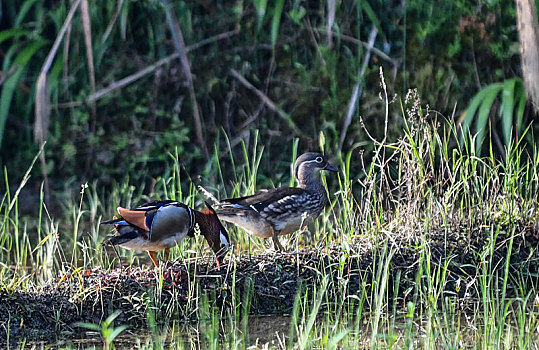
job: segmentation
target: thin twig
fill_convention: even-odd
[[[304,23],[308,31],[310,37],[317,52],[319,58],[322,63],[323,66],[327,65],[326,64],[319,46],[314,34],[314,30],[311,25],[310,20],[308,16],[305,16],[304,21]]]
[[[186,51],[189,52],[193,51],[202,47],[208,44],[224,39],[231,37],[239,33],[241,31],[238,29],[237,29],[230,31],[221,33],[211,37],[204,39],[197,43],[190,45],[186,47]]]
[[[30,178],[31,175],[30,175],[34,165],[37,160],[37,159],[44,151],[44,149],[46,142],[42,142],[39,149],[38,153],[33,159],[30,165],[24,175],[14,195],[11,199],[11,201],[8,209],[8,213],[11,211],[16,203],[21,191],[24,187]]]
[[[92,37],[91,24],[89,10],[88,0],[82,0],[80,8],[81,12],[81,16],[83,27],[84,40],[86,49],[87,58],[89,73],[91,92],[94,93],[96,88],[95,77],[95,71],[93,53]]]
[[[482,87],[479,75],[478,70],[477,64],[475,56],[475,51],[473,37],[472,38],[472,48],[471,52],[472,54],[472,58],[474,70],[474,76],[476,81],[476,85],[478,90],[481,90]]]
[[[166,57],[147,67],[135,73],[117,81],[113,82],[106,87],[97,91],[93,94],[88,97],[85,101],[87,103],[91,103],[100,99],[114,91],[132,83],[137,80],[153,72],[159,67],[168,63],[177,58],[178,58],[178,54],[176,53]],[[69,102],[65,104],[72,103],[76,103],[74,102]]]
[[[340,40],[344,41],[358,45],[362,45],[364,47],[368,49],[369,47],[369,43],[364,41],[358,40],[358,39],[348,35],[333,31],[332,30],[332,35],[337,36]],[[376,47],[372,47],[371,49],[373,53],[380,57],[382,59],[396,66],[401,60],[397,58],[392,58],[382,51]],[[319,34],[322,34],[323,32],[317,29],[314,30]]]
[[[367,66],[370,60],[371,54],[378,31],[373,24],[371,31],[369,35],[369,44],[366,52],[364,56],[362,65],[358,73],[358,80],[355,86],[347,109],[347,113],[344,119],[339,142],[339,149],[342,149],[346,135],[356,109],[357,101],[362,94],[363,86],[363,80]]]
[[[89,96],[85,101],[85,103],[91,103],[100,99],[114,91],[122,88],[145,76],[150,74],[160,67],[169,63],[173,60],[178,58],[179,54],[176,52],[139,71],[120,80],[113,82],[106,87]],[[233,31],[225,32],[203,40],[186,48],[186,52],[190,52],[203,46],[213,42],[227,38],[236,34],[240,31],[235,30]],[[78,105],[80,102],[73,101],[64,103],[62,105]]]
[[[326,26],[327,46],[331,48],[333,44],[332,42],[332,38],[333,34],[332,29],[334,23],[336,11],[336,0],[329,0],[327,1],[327,5],[328,17]]]
[[[235,70],[231,68],[230,74],[235,78],[243,85],[247,88],[255,93],[266,105],[270,109],[275,112],[283,119],[287,122],[290,127],[297,133],[301,133],[300,129],[297,127],[289,115],[279,107],[266,95],[261,91],[255,87],[249,82],[240,74]]]
[[[0,72],[0,86],[11,76],[18,70],[19,66],[15,64],[5,73]]]
[[[120,13],[124,2],[124,0],[118,0],[116,10],[113,16],[113,17],[109,23],[106,30],[101,39],[101,43],[104,44],[110,35]]]
[[[53,105],[55,109],[56,108],[62,109],[65,108],[69,108],[78,107],[84,104],[80,101],[71,101],[69,102],[59,103],[55,105]]]
[[[70,41],[72,29],[72,23],[70,23],[66,32],[64,43],[63,52],[63,64],[62,75],[63,83],[66,88],[64,90],[64,97],[67,99],[72,99],[69,87],[69,61]]]
[[[88,65],[91,93],[95,93],[96,89],[94,59],[93,55],[92,34],[88,0],[82,0],[80,7],[81,17],[83,28],[84,39],[86,51]],[[91,107],[90,112],[91,116],[90,131],[90,138],[95,135],[97,121],[96,114],[96,107],[95,103],[91,103]],[[91,168],[94,150],[94,143],[92,142],[89,147],[86,162],[84,173],[86,177]]]
[[[384,93],[385,109],[384,131],[384,138],[382,142],[384,144],[387,138],[388,123],[388,119],[389,115],[388,114],[389,104],[387,92],[387,87],[386,85],[382,66],[380,66],[379,71],[380,78],[381,82],[381,86]]]
[[[80,4],[81,0],[76,0],[71,7],[69,12],[63,24],[57,37],[56,38],[52,48],[51,49],[41,70],[47,72],[49,71],[54,59],[59,46],[71,22],[75,12]]]

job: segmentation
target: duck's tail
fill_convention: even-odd
[[[126,230],[127,232],[122,232],[118,231],[120,234],[114,236],[106,240],[102,243],[102,246],[108,246],[121,245],[129,241],[138,237],[139,237],[139,233],[136,229],[132,229],[130,230]]]
[[[114,219],[102,222],[100,223],[103,225],[114,225],[115,227],[114,229],[115,235],[108,239],[103,242],[101,246],[109,246],[120,245],[126,242],[138,237],[140,233],[138,229],[129,223],[121,217],[120,218],[114,217]]]

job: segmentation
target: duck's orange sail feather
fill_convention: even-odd
[[[144,230],[148,231],[150,230],[146,224],[146,212],[144,211],[140,211],[134,210],[118,207],[118,212],[127,222]]]

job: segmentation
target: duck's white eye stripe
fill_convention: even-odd
[[[317,157],[316,159],[312,160],[305,161],[300,164],[315,163],[315,162],[317,163],[321,163],[323,162],[323,158],[321,157]]]

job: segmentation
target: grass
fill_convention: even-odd
[[[132,322],[111,310],[104,310],[102,323],[83,323],[84,327],[101,331],[105,348],[112,348],[124,337],[144,349],[190,348],[196,343],[207,349],[243,349],[251,346],[289,349],[336,348],[471,348],[486,349],[507,347],[528,349],[537,343],[538,320],[536,234],[539,156],[536,150],[528,151],[517,141],[508,147],[506,160],[500,161],[492,152],[484,157],[475,149],[473,136],[461,144],[455,125],[422,109],[414,94],[401,105],[406,127],[399,139],[391,141],[384,135],[381,141],[371,137],[373,152],[363,154],[354,149],[344,155],[336,155],[335,162],[342,171],[336,176],[321,177],[328,185],[330,205],[304,235],[290,235],[287,244],[289,251],[297,257],[297,270],[310,268],[316,277],[307,281],[298,281],[294,301],[284,322],[289,324],[280,330],[270,319],[262,336],[254,331],[255,280],[242,277],[236,264],[267,252],[267,243],[248,236],[239,229],[229,228],[235,243],[235,259],[230,258],[229,273],[232,283],[204,290],[190,274],[184,303],[178,290],[172,289],[170,298],[164,294],[163,285],[168,276],[164,269],[157,270],[156,283],[148,286],[143,294],[125,297],[140,310],[138,323],[146,324],[146,337],[130,336],[123,329]],[[265,181],[262,176],[292,170],[278,164],[269,174],[262,174],[260,167],[264,151],[255,132],[251,148],[241,143],[243,157],[237,159],[226,135],[217,141],[207,172],[216,174],[220,182],[198,188],[191,179],[185,177],[178,151],[171,152],[172,172],[158,179],[152,189],[133,186],[127,181],[114,184],[109,191],[100,190],[98,183],[82,184],[78,199],[66,203],[63,217],[50,216],[41,191],[38,217],[20,217],[18,209],[20,191],[11,192],[8,171],[4,169],[5,193],[0,204],[0,296],[13,296],[21,292],[38,292],[47,282],[68,283],[56,277],[70,273],[81,281],[76,296],[81,301],[100,294],[83,283],[83,273],[98,266],[111,272],[119,263],[114,252],[104,250],[100,244],[107,234],[99,225],[100,221],[113,215],[117,205],[132,206],[146,200],[150,191],[153,198],[173,198],[199,208],[206,196],[224,197],[252,194],[263,185],[288,185],[289,176],[282,176],[283,183]],[[202,239],[185,240],[172,253],[172,257],[189,272],[210,255]],[[134,266],[147,263],[146,254],[118,249],[120,259]],[[306,264],[299,253],[304,249],[315,252],[317,259]],[[364,164],[361,174],[351,173],[353,162]],[[292,163],[300,152],[295,141],[291,147]],[[33,163],[18,187],[23,189],[28,179]],[[232,169],[232,179],[223,174],[224,167]],[[227,296],[219,305],[217,294],[225,292]],[[6,337],[13,338],[4,325]],[[321,148],[331,149],[322,142]]]

